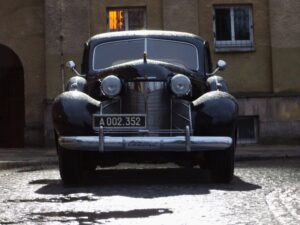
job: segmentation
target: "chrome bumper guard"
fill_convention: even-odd
[[[107,152],[127,150],[128,151],[197,151],[222,150],[229,148],[232,144],[232,137],[214,136],[175,136],[171,137],[153,136],[134,136],[126,137],[104,136],[100,135],[98,136],[63,136],[59,137],[59,144],[64,148],[72,150],[93,151]]]

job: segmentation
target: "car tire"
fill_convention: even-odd
[[[217,151],[209,152],[208,155],[209,166],[210,170],[211,176],[212,181],[216,183],[230,183],[233,177],[234,173],[234,166],[235,162],[234,158],[236,145],[236,134],[232,135],[233,142],[231,147],[230,147],[224,151]]]
[[[58,142],[58,135],[55,131],[54,135],[55,137],[55,142],[58,156],[60,176],[64,185],[69,186],[82,184],[88,181],[86,180],[91,177],[89,176],[93,175],[97,166],[96,155],[88,152],[74,151],[66,149],[60,146]]]
[[[83,163],[80,154],[80,152],[68,150],[63,148],[60,146],[58,146],[59,171],[63,184],[68,186],[71,185],[78,185],[82,182],[83,174]]]

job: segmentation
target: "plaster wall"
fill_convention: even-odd
[[[231,91],[237,93],[243,92],[244,93],[250,93],[254,92],[267,93],[272,92],[272,76],[271,57],[270,38],[269,23],[268,0],[253,0],[247,1],[233,0],[223,1],[225,0],[202,1],[199,0],[199,35],[210,42],[211,52],[214,64],[219,59],[223,59],[227,62],[228,66],[226,70],[220,74],[225,77]],[[252,7],[254,30],[253,29],[254,37],[254,50],[247,52],[227,52],[219,53],[215,51],[213,40],[214,40],[213,21],[213,10],[215,5],[243,5],[243,3]]]
[[[72,1],[66,0],[49,1],[49,0],[45,2],[45,44],[46,48],[45,57],[45,77],[47,85],[46,90],[46,101],[44,115],[44,120],[45,128],[44,133],[46,145],[50,145],[53,144],[53,133],[51,111],[51,105],[56,96],[60,94],[64,89],[64,87],[69,78],[73,75],[72,72],[66,69],[65,64],[68,60],[73,60],[76,64],[77,69],[80,71],[84,43],[87,41],[90,36],[90,8],[89,1],[73,0]]]
[[[147,29],[163,29],[162,18],[162,4],[161,0],[153,0],[149,1],[145,0],[104,0],[100,1],[96,0],[91,0],[90,7],[90,16],[91,36],[99,33],[108,32],[107,21],[107,9],[117,7],[146,7],[146,21]]]
[[[294,0],[269,0],[270,20],[271,39],[272,53],[272,67],[274,87],[274,92],[300,92],[300,22],[300,1]]]
[[[25,108],[25,125],[24,129],[25,135],[25,145],[43,145],[43,133],[44,127],[43,122],[45,87],[45,78],[44,74],[45,70],[44,63],[45,50],[44,43],[44,10],[43,6],[44,2],[39,0],[15,0],[10,2],[4,1],[0,1],[0,25],[1,29],[0,36],[0,43],[12,49],[17,54],[21,61],[24,70]]]
[[[265,142],[273,142],[273,143],[286,141],[299,143],[300,137],[300,98],[297,96],[288,96],[284,97],[277,97],[249,98],[238,98],[239,106],[239,111],[240,115],[249,116],[258,116],[259,120],[259,133],[260,141]]]

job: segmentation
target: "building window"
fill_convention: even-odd
[[[252,11],[251,6],[242,5],[244,6],[216,6],[214,9],[214,39],[216,51],[250,51],[254,49],[253,40],[253,32]]]
[[[115,31],[134,30],[145,29],[146,27],[146,12],[145,8],[141,7],[138,7],[134,8],[112,8],[108,9],[108,30],[111,31]]]

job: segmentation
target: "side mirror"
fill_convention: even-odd
[[[217,69],[218,67],[220,71],[224,71],[227,65],[227,63],[223,60],[218,60],[217,65]]]
[[[219,71],[224,71],[227,65],[227,63],[223,60],[218,60],[216,68],[212,73],[207,73],[206,76],[209,77],[214,75]]]
[[[72,70],[75,69],[76,65],[74,61],[70,60],[72,61],[69,61],[66,63],[66,67]]]
[[[69,68],[71,70],[78,76],[84,77],[84,75],[82,75],[77,71],[75,67],[76,67],[76,66],[75,62],[71,60],[72,61],[69,61],[65,64],[67,68]]]

